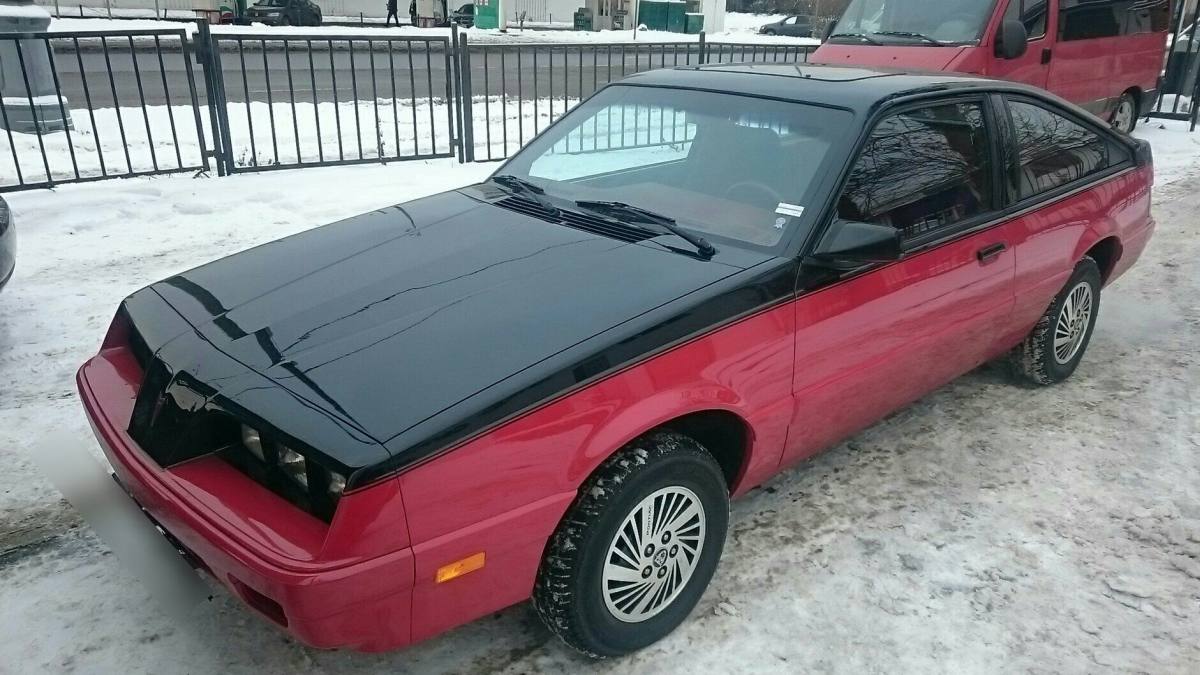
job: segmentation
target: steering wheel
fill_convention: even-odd
[[[760,182],[751,180],[744,180],[731,185],[725,192],[725,198],[752,204],[757,202],[745,200],[737,193],[747,191],[756,192],[767,197],[766,203],[771,204],[777,204],[782,202],[782,198],[780,194],[770,187]]]

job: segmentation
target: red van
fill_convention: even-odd
[[[813,55],[812,60],[820,63],[889,66],[963,72],[1019,81],[1045,88],[1111,122],[1120,132],[1132,132],[1140,113],[1150,108],[1158,92],[1171,16],[1171,0],[852,0],[842,17],[831,30],[828,39]]]

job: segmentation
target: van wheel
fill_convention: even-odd
[[[579,495],[551,538],[537,576],[532,598],[534,607],[544,624],[570,647],[596,658],[618,656],[646,647],[670,633],[688,616],[709,584],[722,551],[728,522],[729,498],[723,474],[715,459],[694,439],[671,431],[656,431],[635,440],[604,462],[580,489]]]
[[[1138,106],[1134,96],[1131,92],[1125,92],[1122,95],[1112,116],[1111,123],[1114,129],[1127,135],[1132,133],[1136,126],[1138,119]]]
[[[1077,264],[1070,279],[1020,346],[1012,354],[1018,371],[1028,380],[1039,385],[1049,385],[1064,381],[1073,373],[1082,359],[1093,333],[1099,310],[1101,279],[1098,265],[1092,258],[1086,257]]]

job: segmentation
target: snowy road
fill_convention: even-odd
[[[25,452],[40,434],[62,428],[94,450],[71,380],[72,370],[95,348],[119,299],[141,285],[199,262],[333,219],[477,179],[493,167],[435,163],[299,171],[219,179],[164,178],[78,186],[11,196],[22,237],[18,274],[0,298],[0,609],[0,672],[263,673],[294,672],[838,672],[1200,672],[1200,358],[1196,350],[1200,321],[1200,153],[1192,136],[1151,132],[1167,170],[1155,190],[1159,232],[1139,265],[1104,293],[1096,336],[1076,377],[1054,389],[1028,389],[1014,384],[995,366],[976,371],[735,503],[724,560],[710,589],[689,621],[665,641],[627,659],[595,664],[580,660],[549,636],[523,604],[405,651],[383,655],[312,651],[290,641],[220,592],[183,626],[170,622],[33,468]],[[237,181],[256,196],[255,203],[213,206],[222,181]],[[355,185],[331,198],[325,185]]]
[[[408,55],[401,42],[390,58],[382,43],[377,43],[376,66],[372,69],[365,42],[356,43],[353,60],[347,51],[314,51],[310,71],[309,52],[297,52],[286,58],[282,52],[245,51],[245,78],[237,51],[221,55],[228,101],[287,102],[294,92],[296,102],[384,99],[444,95],[447,69],[443,53],[434,49],[427,56],[422,43],[413,43],[415,68],[410,80]],[[544,96],[552,80],[560,96],[565,85],[571,98],[631,73],[665,66],[688,65],[687,48],[664,48],[648,44],[617,45],[602,51],[568,44],[552,53],[540,49],[536,65],[532,49],[502,53],[492,48],[485,70],[482,54],[476,50],[471,69],[475,92],[498,94],[531,96],[533,73],[536,69]],[[168,98],[176,104],[186,102],[188,93],[184,60],[177,55],[166,55],[161,67],[154,52],[128,52],[110,55],[106,65],[104,53],[86,52],[56,58],[62,93],[73,106],[82,106],[85,100],[85,83],[94,108],[112,107],[114,99],[126,106],[139,104],[142,98],[151,106],[165,104]],[[787,55],[761,47],[723,48],[712,46],[712,61],[756,58],[761,61],[802,59],[799,45],[792,45]],[[199,103],[207,104],[199,67],[194,67]],[[167,90],[160,82],[164,70],[170,86]],[[699,59],[695,47],[691,48],[692,63]],[[111,84],[106,73],[110,64],[113,77]],[[294,86],[288,85],[289,63]]]

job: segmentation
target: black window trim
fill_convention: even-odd
[[[830,231],[837,219],[836,203],[845,188],[851,173],[872,133],[881,121],[889,117],[914,110],[960,103],[974,103],[980,106],[984,114],[985,132],[988,136],[989,178],[992,188],[989,202],[984,211],[977,215],[912,239],[905,243],[904,256],[915,255],[985,229],[999,223],[997,217],[1004,202],[998,201],[997,184],[1003,179],[999,171],[1000,148],[995,131],[998,117],[993,107],[993,102],[987,91],[968,91],[906,100],[880,109],[869,120],[849,157],[846,167],[830,194],[832,206],[828,208],[821,227],[815,229],[809,241],[809,246],[816,246]],[[865,266],[859,270],[881,266],[874,264]]]
[[[998,94],[1006,120],[1005,126],[1009,165],[1006,169],[1010,171],[1018,168],[1011,163],[1019,161],[1020,153],[1011,106],[1011,102],[1020,102],[1043,109],[1093,131],[1100,137],[1123,149],[1126,154],[1126,160],[1112,164],[1107,168],[1079,178],[1050,190],[1020,200],[1016,191],[1006,195],[1004,206],[1000,212],[1007,216],[1028,211],[1033,207],[1047,205],[1079,190],[1104,181],[1135,166],[1133,151],[1129,146],[1128,140],[1115,135],[1111,128],[1105,127],[1097,117],[1088,113],[1080,115],[1068,109],[1039,98],[1012,92],[1003,92]],[[1010,183],[1005,182],[1006,189],[1012,187]]]
[[[827,235],[838,215],[838,200],[862,149],[879,121],[898,110],[909,106],[920,107],[964,97],[987,96],[994,118],[1001,121],[1000,131],[1007,134],[1003,142],[1015,153],[1015,138],[1010,130],[1012,121],[1007,102],[1010,98],[1028,101],[1095,130],[1127,150],[1130,160],[1048,192],[1017,202],[1007,197],[1005,207],[991,212],[991,219],[969,229],[962,229],[950,237],[915,250],[905,251],[905,258],[916,255],[979,233],[1051,205],[1136,169],[1133,159],[1136,148],[1133,139],[1119,135],[1095,115],[1056,100],[1049,94],[1041,94],[1024,85],[996,82],[985,88],[968,90],[916,92],[877,103],[853,138],[851,150],[841,156],[842,167],[839,174],[822,182],[819,187],[825,195],[815,227],[788,244],[788,257],[803,258],[810,255]],[[872,263],[837,275],[842,281],[895,263]],[[1003,175],[994,167],[997,179],[1003,181]]]
[[[1036,36],[1030,34],[1028,37],[1029,42],[1042,41],[1050,36],[1050,4],[1049,0],[1044,0],[1046,5],[1046,15],[1045,26],[1042,33]],[[1013,3],[1019,3],[1021,10],[1018,15],[1024,14],[1024,5],[1028,0],[1007,0],[1008,4],[1004,5],[1004,10],[1000,17],[1002,25],[1004,18],[1007,14],[1010,7]],[[1024,17],[1021,16],[1020,20],[1024,23]],[[997,2],[997,8],[1001,5]]]

